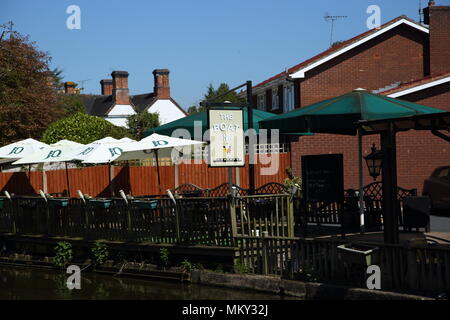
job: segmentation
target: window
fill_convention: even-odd
[[[265,110],[265,94],[260,94],[262,95],[258,95],[257,102],[258,103],[257,108],[261,110]]]
[[[279,103],[278,88],[274,88],[273,90],[272,88],[272,104],[271,109],[274,110],[278,109],[279,107]]]
[[[283,94],[284,100],[284,112],[288,112],[294,109],[294,98],[293,85],[286,85],[284,88],[284,96]]]
[[[435,175],[437,178],[441,178],[446,179],[448,177],[450,170],[450,168],[446,167],[447,168],[444,168],[438,171]]]

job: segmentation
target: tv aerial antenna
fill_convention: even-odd
[[[329,13],[325,13],[324,18],[326,22],[331,22],[330,39],[330,47],[332,46],[333,42],[333,36],[334,26],[334,22],[339,19],[347,18],[347,16],[340,16],[334,15],[336,16],[330,15],[327,14]]]
[[[84,80],[78,80],[77,83],[81,83],[81,88],[79,88],[80,90],[81,91],[79,92],[84,91],[84,83],[91,80],[92,79],[86,79]]]
[[[418,8],[419,16],[419,23],[422,24],[424,23],[423,14],[422,4],[422,0],[419,0],[419,10]]]

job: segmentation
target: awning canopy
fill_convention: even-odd
[[[351,92],[340,96],[322,101],[296,110],[261,121],[260,126],[267,129],[279,129],[280,133],[297,132],[301,133],[308,132],[321,133],[344,134],[355,135],[360,121],[372,121],[410,117],[427,114],[433,114],[444,113],[446,111],[410,102],[371,93],[363,89],[356,89]]]
[[[373,134],[388,130],[391,126],[394,131],[421,130],[446,130],[450,129],[450,112],[444,112],[440,113],[423,114],[406,117],[390,119],[367,121],[359,121],[359,124],[366,134]]]
[[[173,132],[177,129],[184,129],[188,130],[190,134],[192,139],[202,139],[202,137],[197,137],[194,131],[195,123],[201,128],[201,135],[203,136],[205,132],[208,128],[207,113],[206,111],[201,111],[203,112],[196,113],[180,119],[146,131],[144,136],[147,136],[153,133],[157,133],[163,135],[171,136]],[[253,127],[258,134],[260,126],[260,121],[273,117],[275,114],[269,112],[253,109]],[[243,108],[244,112],[244,131],[248,129],[247,108],[245,107]],[[229,109],[237,109],[234,107],[229,107]]]

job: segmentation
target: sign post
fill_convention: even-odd
[[[232,181],[232,167],[241,167],[245,165],[245,149],[244,134],[243,111],[241,108],[237,109],[227,108],[210,108],[208,111],[208,119],[210,143],[209,148],[209,167],[228,167],[229,185],[231,195]]]

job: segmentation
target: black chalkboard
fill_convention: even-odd
[[[301,160],[302,164],[302,172],[303,192],[306,201],[328,201],[332,202],[337,201],[342,201],[344,196],[343,169],[343,154],[325,154],[323,155],[310,155],[302,156]]]

